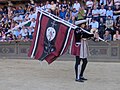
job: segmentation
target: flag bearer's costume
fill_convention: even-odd
[[[79,27],[75,29],[74,34],[72,46],[71,50],[71,54],[74,55],[75,55],[76,59],[75,67],[75,71],[76,79],[75,80],[79,82],[84,82],[84,80],[88,80],[84,78],[83,75],[85,69],[88,61],[87,62],[88,50],[88,44],[87,39],[94,36],[93,34],[88,34],[84,32],[83,32]],[[82,64],[80,69],[80,63],[82,59]],[[81,24],[81,27],[84,28],[85,26]]]

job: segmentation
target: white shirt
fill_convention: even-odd
[[[99,27],[99,23],[96,21],[94,22],[92,22],[88,25],[91,25],[91,28],[98,28]]]
[[[73,8],[76,8],[77,12],[80,8],[80,3],[74,3]]]
[[[30,27],[35,27],[36,23],[37,22],[31,22]]]
[[[23,37],[27,35],[27,29],[23,29],[25,30],[21,29],[20,33],[22,36]]]
[[[44,8],[47,12],[51,7],[51,6],[52,5],[48,4],[44,6]]]
[[[97,9],[93,9],[92,12],[93,17],[98,17],[99,16],[98,13],[99,15],[99,10]]]
[[[100,12],[100,16],[106,16],[106,9],[100,9],[99,12]]]
[[[93,4],[93,2],[91,1],[87,1],[86,3],[87,7],[88,7],[92,8]]]

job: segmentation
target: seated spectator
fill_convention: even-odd
[[[46,10],[48,10],[48,5],[46,8],[42,2],[40,5],[40,9],[48,11]]]
[[[113,0],[107,0],[107,5],[108,7],[112,7],[113,5]]]
[[[85,9],[82,7],[81,7],[78,12],[78,15],[77,20],[80,20],[85,19]]]
[[[98,29],[99,35],[102,39],[103,37],[103,35],[105,31],[105,24],[103,18],[100,18],[99,27],[99,31]]]
[[[98,32],[99,24],[95,19],[92,19],[92,22],[89,24],[91,28],[91,31],[89,32],[94,33]]]
[[[1,34],[2,34],[0,42],[1,41],[3,42],[6,41],[6,37],[5,32],[2,31]]]
[[[93,1],[92,0],[88,0],[86,3],[87,9],[92,9],[93,5]]]
[[[81,7],[79,2],[77,1],[79,0],[75,0],[75,2],[73,6],[73,8],[75,8],[78,12],[80,8]]]
[[[65,8],[62,8],[62,10],[60,10],[60,16],[59,17],[63,19],[65,19],[66,12]]]
[[[105,10],[104,5],[101,5],[101,9],[99,10],[100,14],[100,18],[103,18],[104,22],[106,19],[106,8]]]
[[[20,35],[21,33],[22,37],[23,40],[26,39],[26,38],[28,34],[28,30],[24,27],[26,26],[22,26],[22,30],[21,28]]]
[[[117,29],[116,32],[113,36],[113,41],[120,40],[120,33]]]
[[[72,16],[72,11],[69,10],[71,9],[67,9],[66,14],[66,16],[70,19]]]
[[[88,12],[86,14],[86,19],[88,20],[87,24],[88,26],[91,22],[92,18],[92,13],[91,9],[88,9]]]
[[[72,2],[70,0],[68,3],[68,9],[72,10],[73,9]]]
[[[40,8],[44,8],[45,11],[48,11],[51,7],[50,3],[48,2],[50,1],[46,1],[46,3],[44,7],[43,6]]]
[[[95,5],[92,11],[92,17],[97,21],[99,21],[99,11]]]
[[[99,4],[100,2],[100,5],[104,5],[104,7],[107,3],[107,0],[100,0]]]
[[[98,0],[94,0],[93,4],[94,2],[94,6],[96,6],[97,10],[99,8],[99,4]]]
[[[113,11],[110,6],[109,8],[108,6],[108,11],[107,9],[106,14],[107,18],[108,16],[112,16],[110,17],[113,18]]]
[[[92,19],[92,22],[89,24],[91,28],[90,32],[94,34],[95,40],[95,41],[99,41],[98,37],[99,37],[98,31],[99,25],[99,23],[95,20],[97,19]]]
[[[74,16],[72,16],[70,20],[70,23],[75,24],[75,20],[76,21]]]
[[[66,11],[68,9],[68,5],[66,0],[64,0],[64,1],[61,5],[61,9],[64,8],[65,8]]]
[[[103,38],[105,41],[111,41],[112,39],[112,37],[109,31],[105,31],[105,35],[104,33]]]
[[[72,18],[74,16],[77,20],[78,14],[78,10],[77,12],[76,8],[73,8],[72,14]]]
[[[114,0],[114,5],[120,5],[120,0]]]
[[[113,23],[113,18],[112,20],[111,16],[108,16],[106,20],[105,26],[106,24],[106,30],[110,32],[113,37],[114,32]]]
[[[29,20],[29,13],[26,13],[24,18],[25,20]]]
[[[115,16],[113,16],[115,23],[116,21],[116,19],[119,15],[120,17],[120,6],[116,5],[113,11],[114,12],[113,15]]]
[[[54,1],[51,1],[51,10],[54,12],[56,8],[56,3],[55,5]]]
[[[119,31],[120,33],[120,16],[119,16],[116,21],[115,26],[115,30]]]

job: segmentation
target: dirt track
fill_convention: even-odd
[[[0,60],[0,90],[120,90],[120,63],[112,63],[94,62],[89,62],[87,68],[85,72],[85,77],[89,78],[87,79],[89,80],[83,83],[75,82],[74,79],[75,75],[74,74],[74,61],[55,61],[53,64],[49,65],[45,62],[41,62],[34,60]]]

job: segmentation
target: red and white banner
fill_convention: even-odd
[[[59,20],[51,16],[41,12],[38,12],[36,24],[34,35],[34,36],[29,52],[28,56],[32,58],[34,58],[38,60],[43,60],[45,59],[49,64],[51,63],[66,52],[70,44],[73,33],[73,31],[70,26]]]

